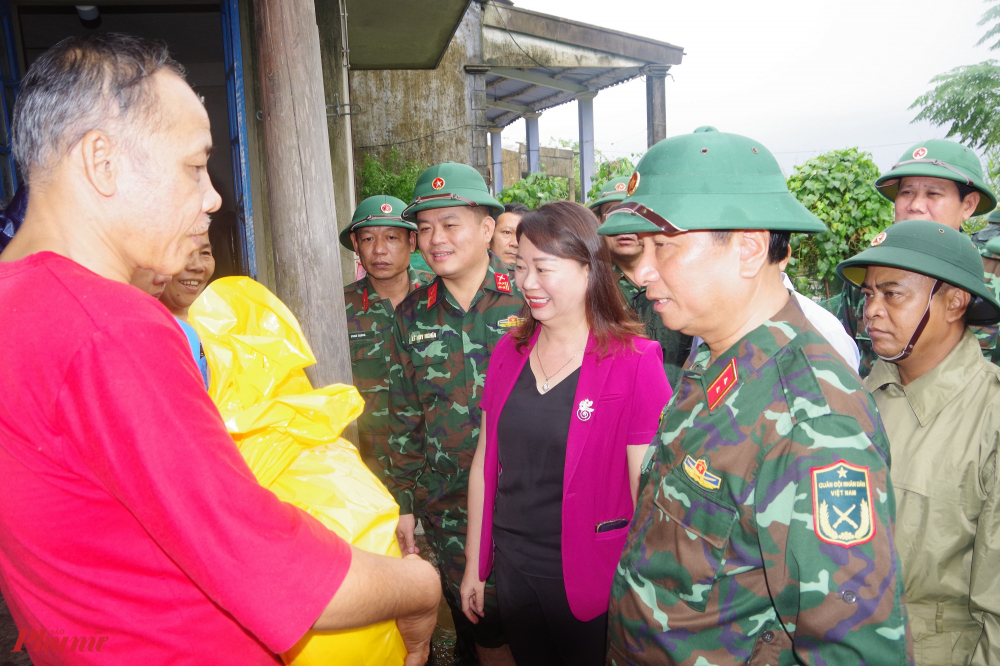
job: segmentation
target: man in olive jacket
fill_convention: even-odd
[[[903,568],[904,584],[917,665],[1000,664],[1000,492],[996,471],[1000,410],[1000,368],[985,359],[970,325],[990,325],[1000,320],[1000,304],[982,278],[982,263],[973,243],[958,230],[927,220],[909,220],[896,223],[872,241],[872,247],[837,266],[841,277],[864,291],[867,328],[877,360],[865,383],[878,405],[890,442],[892,482],[897,494],[896,542]]]

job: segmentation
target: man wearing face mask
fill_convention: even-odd
[[[996,196],[985,183],[979,159],[972,150],[954,141],[933,139],[916,144],[907,149],[893,168],[875,181],[874,185],[883,196],[894,202],[894,221],[913,219],[929,220],[960,231],[963,223],[971,217],[988,212],[996,206]],[[868,375],[877,357],[872,348],[864,327],[864,295],[852,284],[845,284],[838,312],[838,317],[850,335],[854,336],[861,352],[861,377]],[[997,330],[995,326],[975,327],[973,331],[979,339],[984,356],[996,361]],[[993,275],[986,275],[984,279],[989,283]]]
[[[872,247],[836,267],[844,281],[860,287],[865,296],[865,323],[877,360],[865,383],[877,403],[888,435],[892,459],[891,478],[897,493],[896,543],[899,550],[917,666],[947,664],[1000,664],[1000,492],[996,471],[1000,415],[1000,368],[984,359],[970,325],[991,325],[1000,320],[1000,304],[981,279],[982,265],[975,247],[961,232],[927,220],[909,220],[896,223],[873,240]]]

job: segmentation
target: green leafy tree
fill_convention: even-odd
[[[613,179],[626,176],[630,176],[635,170],[635,165],[632,159],[625,157],[617,159],[607,159],[598,163],[595,169],[595,174],[592,182],[592,186],[588,194],[588,201],[598,196],[604,184]],[[632,158],[637,158],[641,155],[633,154]]]
[[[826,224],[829,231],[818,234],[792,234],[792,257],[787,270],[799,291],[824,298],[839,292],[840,279],[836,277],[836,264],[869,246],[872,239],[893,222],[893,204],[881,196],[873,185],[880,173],[870,154],[854,148],[829,152],[811,159],[797,167],[787,181],[789,189],[800,202]]]
[[[505,188],[498,194],[497,199],[502,203],[521,203],[533,209],[550,202],[568,199],[568,178],[548,176],[543,172],[530,175]]]
[[[413,200],[415,184],[421,172],[431,165],[406,160],[396,148],[392,148],[382,162],[369,153],[365,155],[361,168],[357,170],[358,185],[360,200],[377,195],[387,195],[396,197],[407,203]]]
[[[983,26],[992,23],[994,24],[980,39],[976,44],[976,46],[982,45],[991,39],[1000,36],[1000,0],[986,0],[986,3],[993,5],[990,9],[985,12],[977,23],[978,26]],[[989,51],[1000,49],[1000,38],[989,47]]]

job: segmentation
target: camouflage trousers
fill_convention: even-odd
[[[459,533],[445,532],[425,521],[424,526],[431,528],[425,533],[436,557],[441,578],[443,594],[452,614],[456,629],[457,645],[465,644],[473,650],[472,643],[487,648],[499,648],[506,644],[507,640],[503,633],[497,601],[495,582],[495,576],[492,572],[486,583],[484,609],[485,617],[480,618],[478,624],[474,624],[468,620],[462,611],[461,593],[460,589],[466,566],[465,549],[465,535]]]

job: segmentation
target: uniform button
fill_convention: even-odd
[[[761,636],[762,640],[767,643],[773,642],[774,636],[773,631],[765,631]]]
[[[855,592],[850,590],[844,591],[842,597],[845,602],[851,604],[856,602],[857,596]]]

